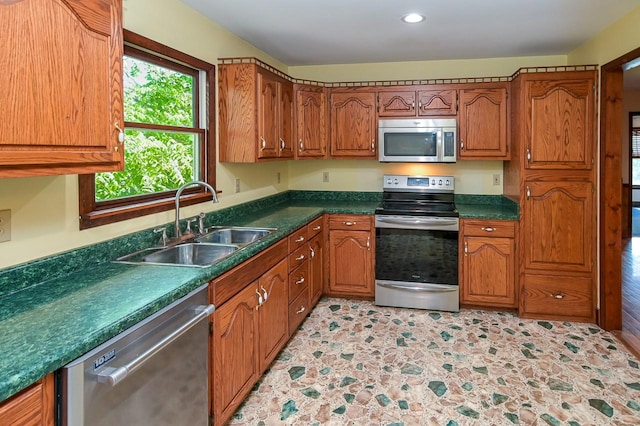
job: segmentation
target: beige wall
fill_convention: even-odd
[[[633,22],[639,20],[640,8],[620,23],[620,27],[603,31],[605,42],[595,40],[576,50],[570,58],[559,56],[374,64],[340,65],[316,67],[287,67],[192,10],[178,0],[124,0],[124,22],[126,28],[214,64],[220,56],[255,56],[295,77],[329,81],[345,81],[476,77],[509,75],[521,66],[539,66],[600,61],[601,57],[616,57],[619,49],[623,53],[640,44]],[[454,165],[420,165],[380,164],[375,161],[327,161],[274,162],[265,164],[245,165],[226,164],[217,166],[217,188],[223,191],[218,206],[207,203],[185,208],[182,217],[226,207],[289,189],[378,191],[383,173],[451,174],[456,176],[458,193],[501,194],[502,186],[492,185],[492,174],[499,174],[502,181],[502,162],[459,162]],[[68,176],[0,179],[0,209],[12,209],[12,241],[0,244],[0,268],[6,267],[170,222],[174,215],[172,211],[83,231],[78,230],[77,175]],[[625,37],[625,45],[612,50],[606,40]],[[322,171],[329,171],[330,183],[322,183]],[[235,181],[240,180],[241,192],[235,195]],[[281,173],[281,184],[276,183],[276,174]]]
[[[640,47],[640,7],[637,7],[615,23],[602,31],[596,36],[568,54],[568,64],[596,64],[603,65],[639,47]]]

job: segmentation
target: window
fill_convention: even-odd
[[[632,186],[640,186],[640,112],[630,113],[629,121],[630,133],[630,142],[632,162]]]
[[[125,167],[123,171],[79,176],[80,206],[80,228],[83,229],[172,209],[176,190],[185,183],[194,180],[203,180],[215,186],[215,148],[214,113],[215,79],[214,66],[126,30],[124,34],[125,42],[123,64],[125,135]],[[211,196],[198,187],[184,190],[181,205],[195,204],[209,199]]]

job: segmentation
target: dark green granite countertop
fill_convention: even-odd
[[[147,231],[37,261],[0,271],[0,402],[47,374],[56,370],[160,309],[271,245],[306,223],[324,213],[372,214],[379,203],[379,193],[357,193],[331,200],[323,199],[327,194],[294,194],[274,197],[211,213],[206,217],[207,225],[227,225],[277,227],[278,231],[263,240],[238,251],[218,264],[208,268],[199,268],[122,264],[109,261],[119,256],[154,244],[158,236]]]
[[[158,237],[151,229],[6,269],[0,271],[0,401],[4,400],[47,374],[56,370],[160,309],[268,247],[311,220],[325,213],[373,214],[381,198],[381,193],[291,191],[210,213],[206,216],[206,225],[224,225],[278,227],[277,232],[208,268],[197,268],[111,263],[114,258],[154,245]],[[501,197],[455,196],[460,217],[518,219],[517,205]]]
[[[456,194],[455,198],[455,202],[460,218],[492,219],[505,220],[519,220],[519,205],[507,198],[502,196],[486,196],[478,195]]]

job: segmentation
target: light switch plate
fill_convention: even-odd
[[[0,210],[0,242],[5,242],[11,240],[11,210]]]

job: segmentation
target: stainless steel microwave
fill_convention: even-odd
[[[385,119],[379,121],[378,131],[379,155],[379,162],[436,162],[451,163],[456,161],[457,127],[456,119]]]

